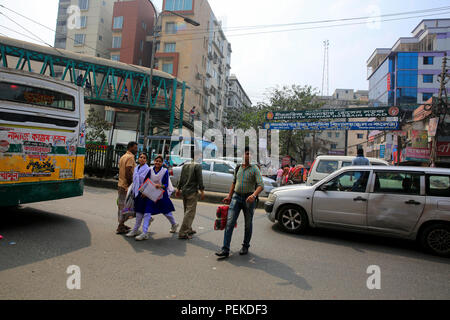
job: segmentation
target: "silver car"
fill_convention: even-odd
[[[207,159],[202,161],[202,173],[204,186],[206,191],[228,193],[232,184],[234,172],[236,165],[234,162],[220,159]],[[261,193],[261,196],[267,197],[272,190],[277,187],[276,181],[267,177],[263,177],[264,185],[264,189]],[[177,185],[181,174],[182,166],[173,168],[173,175],[170,179],[175,187]]]
[[[264,205],[270,221],[277,222],[281,228],[290,233],[304,233],[308,227],[332,228],[404,238],[418,241],[426,249],[437,255],[450,257],[450,169],[427,168],[423,167],[357,166],[343,168],[333,173],[313,186],[290,186],[273,189]]]

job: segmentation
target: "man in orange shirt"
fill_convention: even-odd
[[[132,183],[134,170],[136,165],[136,161],[135,158],[138,151],[138,146],[136,142],[129,142],[127,148],[127,152],[120,158],[119,163],[119,171],[118,194],[118,198],[117,202],[118,206],[118,220],[119,224],[116,233],[119,234],[124,234],[129,232],[130,228],[124,224],[126,220],[126,216],[122,214],[126,198],[127,192],[129,187]]]

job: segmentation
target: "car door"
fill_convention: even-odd
[[[387,171],[375,170],[373,192],[370,193],[368,204],[368,226],[369,230],[386,232],[402,235],[409,234],[417,223],[424,209],[426,200],[424,183],[425,179],[424,174],[419,172],[401,171]]]
[[[214,162],[213,166],[213,170],[211,174],[211,179],[210,184],[213,191],[220,192],[224,192],[228,193],[230,189],[231,185],[233,181],[233,175],[230,170],[234,170],[228,164],[221,162]]]
[[[313,197],[313,219],[316,224],[329,224],[366,229],[367,225],[367,201],[369,196],[367,187],[371,170],[348,170],[318,187],[315,191]]]
[[[203,161],[202,164],[202,173],[203,183],[206,191],[213,191],[211,187],[211,182],[210,184],[211,178],[211,172],[212,162],[210,161]]]

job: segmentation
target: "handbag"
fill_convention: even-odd
[[[227,224],[227,220],[229,208],[229,206],[220,206],[217,208],[216,215],[216,219],[214,223],[214,230],[223,230],[225,229]],[[235,225],[235,228],[237,228],[237,222]]]
[[[134,205],[133,184],[132,183],[128,189],[127,194],[125,200],[124,207],[121,212],[122,214],[123,215],[128,217],[128,219],[136,216],[134,206]]]

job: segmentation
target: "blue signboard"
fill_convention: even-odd
[[[375,121],[371,122],[307,122],[285,123],[264,123],[264,129],[275,130],[340,130],[399,130],[399,123],[395,121]]]
[[[385,155],[386,146],[384,145],[380,145],[380,153],[379,158],[384,159]]]

